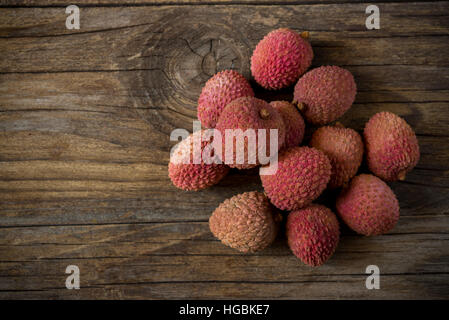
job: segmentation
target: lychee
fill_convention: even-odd
[[[305,124],[303,119],[301,115],[295,107],[290,103],[286,101],[274,101],[270,103],[281,115],[283,119],[285,126],[286,132],[284,148],[287,148],[295,146],[299,146],[303,139],[305,130]]]
[[[340,233],[338,220],[333,212],[325,206],[313,204],[305,208],[294,211],[288,214],[286,229],[287,237],[289,246],[293,253],[305,263],[311,266],[317,266],[321,265],[331,257],[335,251],[339,241],[339,237]]]
[[[365,124],[364,135],[366,146],[367,161],[370,170],[379,177],[387,181],[404,180],[407,173],[413,169],[419,161],[420,155],[418,141],[412,128],[408,125],[404,119],[390,112],[381,112],[376,114]]]
[[[214,155],[210,155],[213,160],[210,164],[206,164],[205,157],[206,147],[210,145],[211,153],[214,152],[206,130],[200,130],[192,134],[187,138],[177,144],[170,158],[168,169],[170,178],[174,185],[179,188],[185,190],[199,190],[207,188],[217,183],[228,173],[229,169],[226,165],[218,163],[219,159],[215,160]],[[194,145],[198,141],[199,150],[195,150]],[[195,152],[202,153],[195,156]]]
[[[267,175],[261,174],[261,180],[265,191],[271,202],[280,209],[285,210],[295,210],[307,206],[321,194],[326,187],[330,179],[331,173],[331,163],[325,154],[318,149],[306,147],[293,147],[280,153],[278,157],[278,167],[275,174]]]
[[[216,74],[206,82],[199,97],[197,113],[203,128],[214,128],[223,109],[228,103],[237,98],[247,96],[254,96],[253,90],[247,80],[239,72],[232,70],[224,70]]]
[[[343,220],[350,228],[358,233],[366,236],[384,234],[393,228],[396,224],[399,218],[399,205],[396,196],[386,183],[374,175],[366,174],[362,174],[353,178],[349,186],[343,190],[337,199],[336,206],[338,213]]]
[[[274,240],[277,234],[281,217],[273,208],[265,195],[259,192],[248,192],[236,195],[220,204],[218,208],[213,213],[209,220],[210,229],[214,236],[221,240],[222,243],[241,252],[254,252],[262,250],[271,244]]]
[[[333,188],[341,187],[351,179],[356,174],[358,169],[361,164],[363,157],[363,141],[359,134],[354,130],[349,128],[345,128],[340,125],[339,127],[335,126],[327,126],[317,129],[312,136],[310,143],[310,146],[318,149],[324,152],[329,159],[332,165],[332,174],[329,182],[328,187]]]
[[[251,70],[256,82],[266,89],[278,89],[286,87],[294,83],[309,67],[313,58],[313,51],[303,32],[303,37],[295,31],[286,28],[282,28],[270,32],[258,43],[251,58]]]
[[[224,163],[232,167],[240,169],[246,169],[254,167],[260,164],[260,156],[263,155],[268,159],[276,155],[279,149],[283,146],[285,139],[285,126],[281,114],[268,103],[262,100],[252,97],[243,97],[234,100],[225,107],[217,123],[216,129],[221,131],[223,152],[221,156]],[[277,131],[277,140],[273,140],[273,136]],[[273,141],[277,141],[277,145],[270,146]],[[265,144],[263,140],[265,137]]]
[[[298,107],[308,122],[318,125],[323,125],[335,120],[344,114],[351,106],[355,100],[356,90],[356,85],[353,76],[348,70],[335,66],[322,66],[306,73],[297,83],[294,90],[294,102]]]

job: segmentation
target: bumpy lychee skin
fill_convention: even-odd
[[[233,197],[224,201],[213,213],[209,220],[210,229],[214,236],[221,240],[222,243],[241,252],[254,252],[262,250],[271,244],[277,235],[279,223],[281,217],[278,213],[274,211],[266,196],[259,192],[247,192]]]
[[[195,191],[207,188],[217,183],[228,173],[229,169],[226,165],[216,163],[206,164],[205,159],[202,154],[204,150],[204,156],[208,154],[205,148],[210,145],[206,130],[202,130],[196,132],[185,139],[178,144],[171,155],[168,169],[170,178],[174,185],[179,188],[185,190],[193,190]],[[197,142],[193,141],[198,141],[201,148],[201,155],[196,156],[195,153]]]
[[[263,87],[267,89],[278,89],[286,87],[294,83],[309,67],[313,58],[313,51],[311,46],[308,41],[295,31],[286,28],[282,28],[270,32],[259,42],[255,49],[251,58],[251,68],[252,74],[256,81]]]
[[[360,234],[368,236],[383,234],[392,229],[396,224],[399,218],[399,205],[396,196],[386,183],[374,175],[366,174],[362,174],[353,178],[349,186],[341,192],[337,199],[336,206],[338,213],[345,223],[353,230]]]
[[[348,70],[335,66],[322,66],[306,73],[297,83],[294,90],[294,103],[296,103],[308,122],[319,125],[323,125],[335,120],[344,114],[351,106],[355,100],[356,92],[356,85],[353,76]]]
[[[318,149],[324,152],[329,159],[332,165],[332,174],[328,186],[330,188],[335,188],[343,186],[346,183],[356,174],[358,169],[361,164],[363,157],[363,142],[361,137],[355,130],[348,128],[332,126],[326,126],[318,129],[313,134],[310,142],[310,146]]]
[[[285,139],[285,126],[281,114],[268,103],[262,100],[252,97],[243,97],[235,100],[228,104],[223,111],[217,123],[216,129],[220,131],[222,136],[222,143],[223,151],[221,156],[224,163],[234,168],[242,169],[246,169],[254,167],[260,164],[258,148],[263,148],[263,143],[259,141],[259,133],[262,138],[264,133],[258,129],[265,129],[266,146],[265,155],[272,157],[276,155],[279,149],[283,146]],[[277,146],[272,153],[270,151],[270,141],[277,141],[270,138],[271,134],[271,129],[275,129],[278,135]],[[252,140],[245,136],[250,133],[255,139],[256,144],[248,143]],[[243,148],[235,147],[240,145],[238,141],[243,142]]]
[[[216,74],[206,82],[199,97],[197,110],[198,118],[204,128],[214,128],[223,109],[228,103],[237,98],[247,96],[254,96],[254,92],[249,83],[241,74],[233,70],[224,70]]]
[[[287,237],[289,246],[293,253],[306,264],[312,266],[317,266],[321,265],[331,257],[335,251],[339,241],[340,234],[338,221],[334,213],[326,207],[321,205],[312,205],[305,208],[291,212],[288,216],[286,228]]]
[[[387,181],[404,180],[407,173],[413,169],[419,161],[420,155],[418,141],[413,130],[404,119],[390,112],[381,112],[374,115],[367,123],[364,130],[364,135],[366,146],[367,162],[370,170],[379,177]]]
[[[265,192],[275,206],[283,210],[295,210],[307,206],[321,194],[326,187],[330,179],[331,173],[331,165],[329,160],[323,152],[315,148],[303,147],[294,147],[281,152],[278,157],[278,167],[275,174],[269,175],[263,175],[261,171],[261,179]]]
[[[305,124],[303,119],[301,115],[295,107],[290,103],[286,101],[274,101],[270,103],[281,115],[283,119],[285,126],[286,132],[284,148],[287,148],[295,146],[299,146],[303,139],[305,130]]]

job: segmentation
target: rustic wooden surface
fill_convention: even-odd
[[[350,298],[382,299],[389,298],[449,298],[449,2],[380,2],[381,29],[369,31],[364,27],[366,4],[339,1],[276,2],[243,0],[233,4],[229,1],[118,1],[108,0],[86,1],[81,4],[81,30],[65,29],[65,0],[1,1],[0,16],[0,298],[142,298],[146,299],[187,298],[271,298],[275,299]],[[415,128],[422,152],[421,161],[405,181],[391,184],[400,201],[401,217],[397,227],[386,235],[368,238],[356,235],[344,227],[340,246],[331,261],[315,270],[305,266],[291,254],[282,235],[269,249],[257,254],[243,255],[220,244],[209,232],[207,218],[221,201],[239,192],[261,189],[257,170],[234,171],[217,186],[201,192],[183,192],[174,188],[167,176],[171,131],[175,128],[191,129],[196,113],[196,101],[202,85],[217,70],[234,68],[249,77],[249,59],[254,46],[268,31],[280,27],[289,27],[299,31],[309,30],[315,54],[314,65],[339,64],[354,73],[358,87],[358,94],[354,105],[340,121],[360,131],[369,117],[378,111],[387,110],[401,115]],[[64,269],[71,264],[79,266],[81,273],[81,290],[66,290]],[[367,290],[365,268],[372,264],[379,265],[381,273],[381,290]],[[280,98],[291,99],[291,89],[269,94],[254,86],[258,96],[270,100]]]

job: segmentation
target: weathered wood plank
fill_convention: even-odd
[[[425,233],[406,235],[399,233],[369,238],[348,235],[343,237],[338,250],[332,259],[325,265],[316,269],[304,266],[290,254],[284,240],[280,239],[264,253],[249,255],[241,255],[211,239],[203,224],[196,224],[148,226],[144,225],[120,226],[105,238],[100,235],[105,231],[104,227],[71,227],[84,229],[84,231],[58,229],[57,233],[41,228],[35,228],[51,234],[47,244],[32,244],[30,232],[23,228],[16,229],[26,238],[19,240],[16,233],[11,247],[15,249],[11,256],[7,254],[13,249],[0,248],[2,253],[7,255],[0,265],[0,274],[6,278],[0,285],[0,291],[17,290],[45,290],[51,288],[63,288],[65,277],[63,272],[68,264],[76,263],[82,271],[83,288],[113,286],[119,290],[120,286],[138,286],[144,284],[171,283],[176,286],[181,283],[213,282],[217,284],[229,282],[236,283],[311,283],[332,279],[334,291],[328,292],[328,297],[336,297],[337,292],[349,282],[353,285],[352,289],[369,297],[369,293],[364,287],[365,276],[364,272],[367,265],[376,263],[381,268],[385,283],[409,276],[419,277],[426,286],[419,289],[427,291],[437,290],[440,295],[447,295],[449,288],[442,283],[436,289],[427,283],[435,275],[439,275],[441,280],[447,279],[448,239],[447,234]],[[384,291],[382,296],[399,295],[400,289],[396,288],[393,292]],[[447,215],[434,224],[447,224]],[[89,297],[88,291],[82,289],[80,297]],[[408,290],[418,285],[413,282],[407,284]],[[414,253],[397,258],[404,251]],[[29,260],[25,260],[18,253],[26,255]],[[12,243],[3,237],[1,242]],[[315,297],[312,289],[308,294]],[[282,258],[282,268],[278,264]],[[67,233],[74,235],[67,238]],[[354,260],[355,253],[359,258]]]
[[[32,259],[62,259],[116,257],[130,258],[142,255],[235,255],[244,257],[259,256],[286,256],[289,252],[284,237],[281,233],[277,242],[271,247],[259,253],[250,255],[243,255],[234,250],[220,244],[209,232],[207,221],[201,222],[187,222],[94,224],[88,225],[56,226],[45,226],[1,227],[2,233],[0,240],[0,251],[5,261],[26,261]],[[441,213],[437,215],[415,214],[401,217],[401,222],[391,231],[387,235],[369,238],[357,236],[347,228],[342,226],[343,235],[339,252],[353,251],[368,251],[372,249],[373,253],[383,250],[388,253],[401,251],[402,246],[410,248],[417,239],[427,242],[420,247],[434,247],[427,253],[421,253],[418,261],[425,260],[436,251],[441,251],[447,244],[447,231],[448,213]],[[405,268],[410,261],[397,261],[397,268]],[[132,243],[141,244],[141,247],[132,247]],[[348,266],[339,262],[335,266]],[[440,242],[431,242],[439,238]],[[50,247],[54,250],[44,250]],[[395,243],[387,247],[390,242]],[[444,264],[438,267],[444,268]],[[113,242],[115,246],[111,249]]]
[[[355,276],[342,276],[336,277],[332,276],[300,282],[277,282],[273,283],[259,282],[193,282],[145,283],[117,284],[113,283],[106,285],[88,287],[82,290],[68,290],[64,288],[50,288],[33,291],[0,291],[0,297],[11,299],[15,298],[26,299],[97,299],[101,297],[108,299],[183,299],[187,298],[192,299],[317,299],[358,299],[362,296],[368,299],[439,299],[447,294],[446,275],[436,274],[420,275],[385,275],[384,280],[381,284],[381,290],[367,290],[362,288],[366,275]]]
[[[225,0],[210,0],[206,1],[198,0],[85,0],[78,4],[79,7],[87,7],[107,5],[108,6],[116,6],[151,5],[218,5],[222,4],[243,5],[269,5],[276,6],[283,5],[287,2],[291,5],[298,5],[323,4],[335,3],[340,4],[361,2],[358,0],[295,0],[281,1],[259,0],[241,0],[237,1]],[[4,0],[0,5],[0,7],[5,6],[22,7],[46,7],[57,6],[66,7],[68,3],[63,0]],[[382,3],[395,2],[410,2],[407,0],[383,0]],[[413,2],[421,2],[424,0],[419,0]]]
[[[382,29],[374,31],[367,31],[364,22],[364,4],[305,6],[281,6],[272,11],[261,7],[222,6],[206,7],[153,7],[109,8],[86,8],[83,12],[83,27],[79,30],[66,30],[65,25],[65,13],[56,8],[36,9],[4,9],[6,14],[0,16],[0,45],[4,58],[0,63],[0,72],[28,72],[88,70],[104,70],[157,69],[180,54],[185,55],[186,62],[178,67],[184,69],[197,67],[197,60],[209,52],[209,41],[221,39],[222,43],[217,48],[235,55],[242,64],[248,64],[250,51],[268,30],[285,25],[299,30],[306,29],[311,31],[312,45],[316,46],[317,63],[358,64],[434,64],[439,62],[447,64],[439,50],[447,50],[448,20],[449,2],[403,4],[389,3],[382,8]],[[153,47],[150,53],[146,52],[147,46]],[[443,14],[434,16],[437,9]],[[419,18],[419,29],[415,22]]]
[[[102,138],[107,141],[115,142],[133,138],[126,144],[138,144],[143,147],[142,141],[148,141],[162,147],[167,147],[167,136],[175,126],[191,129],[191,122],[196,116],[196,102],[188,96],[180,97],[180,100],[172,101],[169,97],[171,88],[157,88],[148,99],[141,98],[147,94],[144,84],[137,82],[132,88],[133,93],[126,94],[126,83],[119,84],[121,72],[115,73],[80,73],[13,75],[0,75],[0,81],[4,84],[0,90],[2,97],[0,101],[0,126],[5,130],[19,131],[28,130],[44,131],[49,120],[53,125],[51,131],[72,134],[76,131],[87,137],[98,137],[98,130],[105,131]],[[355,104],[342,120],[353,121],[344,124],[360,129],[371,115],[381,110],[393,111],[405,117],[414,127],[418,134],[427,135],[445,135],[446,131],[448,92],[445,78],[449,76],[449,68],[436,67],[366,66],[348,67],[356,76],[361,91],[357,95]],[[144,136],[127,135],[114,129],[118,123],[127,121],[126,130],[140,130]],[[291,92],[282,93],[270,96],[270,101],[277,98],[291,100]],[[40,99],[33,99],[27,94],[23,94],[24,90],[35,90]],[[155,123],[146,121],[152,116],[165,120]],[[136,78],[140,74],[136,71],[129,74],[129,78]],[[267,93],[261,93],[259,97],[268,98]],[[19,112],[26,111],[26,118]],[[200,86],[194,92],[199,95]],[[420,78],[428,80],[413,81]]]
[[[24,193],[29,197],[20,196],[14,201],[2,201],[2,226],[60,225],[99,224],[153,222],[207,221],[211,213],[220,202],[238,192],[260,189],[260,184],[254,176],[245,176],[235,175],[227,178],[223,182],[211,189],[198,193],[181,192],[173,189],[157,192],[147,192],[145,196],[137,191],[133,198],[120,197],[118,192],[114,193],[115,198],[103,196],[109,192],[102,190],[102,197],[96,197],[100,192],[95,190],[102,186],[91,187],[94,183],[90,182],[90,188],[94,190],[86,188],[89,192],[62,191],[62,196],[57,196],[58,192],[33,191]],[[401,216],[415,215],[419,217],[424,215],[437,216],[448,212],[447,198],[449,193],[441,188],[426,186],[427,180],[423,181],[393,184],[393,189],[400,199],[401,209]],[[237,187],[232,183],[241,180],[242,187]],[[126,184],[121,184],[121,190],[125,190]],[[79,183],[83,186],[89,185],[89,182]],[[25,191],[14,191],[19,194]],[[9,191],[11,199],[13,192]],[[171,203],[176,202],[176,207]],[[249,180],[248,184],[243,183]]]

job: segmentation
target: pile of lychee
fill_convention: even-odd
[[[358,132],[340,124],[328,125],[344,114],[354,102],[357,90],[353,75],[347,70],[337,66],[322,66],[306,72],[314,58],[307,31],[300,34],[292,30],[283,28],[268,33],[257,45],[251,58],[251,72],[256,82],[265,89],[274,90],[289,87],[295,83],[293,102],[275,101],[270,103],[254,97],[254,93],[248,81],[240,74],[232,69],[219,72],[206,82],[198,101],[198,117],[204,129],[195,132],[176,146],[170,157],[169,176],[176,187],[185,190],[201,190],[218,183],[228,172],[230,168],[249,169],[260,165],[259,158],[255,157],[256,161],[246,161],[254,150],[250,148],[245,137],[244,151],[245,157],[243,163],[221,152],[222,163],[192,162],[194,138],[201,138],[201,151],[213,142],[206,128],[214,128],[221,133],[224,146],[228,129],[266,129],[268,142],[270,129],[277,129],[278,148],[276,152],[279,165],[274,173],[260,175],[264,193],[255,191],[236,195],[220,204],[209,219],[210,231],[223,243],[242,252],[257,252],[269,246],[276,237],[282,217],[281,210],[288,212],[286,227],[288,244],[293,253],[307,265],[318,266],[330,258],[336,249],[340,235],[339,220],[332,210],[322,205],[312,203],[327,189],[339,191],[334,209],[342,221],[357,233],[368,236],[384,234],[395,226],[399,218],[399,206],[396,196],[384,181],[403,180],[408,172],[414,168],[420,156],[417,138],[405,120],[390,112],[381,112],[373,115],[365,125],[362,138]],[[318,128],[312,135],[308,146],[300,146],[304,136],[306,123]],[[356,175],[364,157],[371,174]]]

